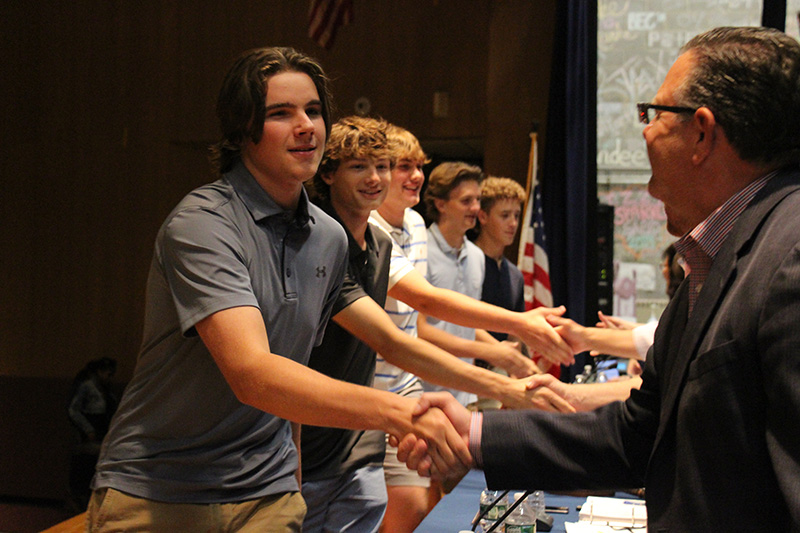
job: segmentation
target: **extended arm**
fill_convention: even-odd
[[[649,418],[639,429],[644,431],[621,435],[614,427],[632,417],[632,411],[647,409],[657,413],[657,397],[650,391],[639,398],[641,402],[629,405],[618,402],[590,412],[567,415],[534,411],[487,411],[483,413],[480,429],[472,425],[481,422],[449,395],[440,393],[427,393],[419,400],[418,413],[432,406],[443,410],[465,442],[478,448],[489,487],[526,486],[531,480],[548,490],[587,488],[609,488],[641,486],[645,467],[657,422],[657,418]],[[410,434],[398,444],[398,458],[422,475],[443,478],[461,476],[464,466],[456,464],[454,470],[442,471],[429,456],[426,443]],[[636,459],[631,464],[625,453]]]
[[[576,353],[590,351],[594,354],[606,354],[643,360],[635,344],[633,330],[629,329],[613,329],[594,327],[585,327],[570,319],[556,316],[550,316],[548,321],[568,343]]]
[[[416,401],[393,394],[332,379],[280,355],[271,352],[266,330],[259,310],[253,307],[234,307],[213,314],[197,323],[196,329],[238,399],[246,404],[288,420],[305,424],[353,429],[378,429],[397,436],[414,433],[437,447],[441,460],[445,463],[469,460],[469,455],[461,440],[440,412],[427,420],[411,416]]]
[[[395,284],[389,291],[389,295],[415,308],[421,313],[463,326],[484,329],[512,334],[519,338],[550,361],[562,364],[570,364],[574,362],[573,352],[569,346],[546,321],[545,317],[550,314],[563,314],[563,309],[538,308],[524,313],[513,312],[466,296],[457,292],[435,287],[416,271],[412,271]]]
[[[420,313],[418,317],[417,328],[419,337],[458,357],[482,359],[492,365],[506,370],[511,376],[520,378],[538,373],[538,368],[534,362],[515,347],[515,343],[505,342],[501,343],[486,333],[493,342],[473,341],[453,335],[428,323],[424,314]],[[476,337],[478,332],[483,330],[476,330]]]
[[[381,307],[371,298],[363,297],[348,306],[333,317],[336,322],[355,336],[380,353],[388,362],[415,374],[430,382],[499,400],[506,406],[517,408],[537,408],[547,410],[572,411],[572,407],[545,385],[525,391],[526,380],[515,380],[464,362],[423,340],[409,336],[398,329]]]
[[[624,379],[602,383],[580,384],[569,384],[558,381],[548,382],[547,386],[564,398],[578,411],[589,411],[615,401],[624,401],[630,396],[631,390],[640,388],[642,380],[639,376],[628,379]],[[534,376],[528,381],[533,389],[543,386],[541,380],[544,376]]]

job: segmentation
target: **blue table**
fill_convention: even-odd
[[[478,511],[480,494],[486,486],[483,472],[478,470],[471,470],[456,487],[439,502],[415,531],[417,533],[456,533],[461,530],[471,530],[471,522]],[[564,522],[578,522],[578,516],[577,506],[582,505],[586,498],[545,493],[546,506],[568,506],[568,514],[550,514],[555,519],[551,533],[565,533]],[[509,494],[513,502],[513,490]]]

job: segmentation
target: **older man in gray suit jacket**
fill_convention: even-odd
[[[588,413],[569,415],[509,411],[470,415],[444,395],[423,398],[420,411],[428,405],[442,405],[469,446],[476,464],[484,469],[490,487],[532,487],[556,489],[646,487],[649,531],[800,531],[800,168],[800,44],[782,33],[762,28],[717,28],[693,38],[683,49],[651,103],[638,105],[652,169],[649,192],[664,203],[670,232],[680,237],[679,246],[689,265],[689,274],[663,315],[644,371],[642,388],[627,399]],[[423,444],[409,437],[401,443],[401,456],[409,454],[408,466],[431,474],[431,465]]]

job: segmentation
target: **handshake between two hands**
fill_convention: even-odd
[[[412,413],[415,431],[404,436],[401,440],[394,436],[390,436],[390,445],[398,447],[398,459],[406,464],[409,469],[415,470],[422,476],[440,480],[461,477],[473,466],[473,460],[468,449],[471,413],[450,394],[446,392],[425,393],[418,401]]]
[[[472,414],[448,393],[424,393],[412,411],[413,430],[404,436],[390,436],[390,444],[398,448],[398,459],[423,476],[441,480],[463,476],[474,464],[468,448]],[[579,343],[575,333],[576,325],[572,320],[561,318],[565,310],[563,306],[555,309],[540,308],[524,313],[530,338],[523,340],[537,347],[551,361],[564,364],[574,363],[574,350]],[[531,402],[546,410],[570,412],[575,410],[564,398],[567,394],[566,386],[545,373],[528,377],[528,382],[517,380],[525,385],[523,393],[528,395],[523,403]]]
[[[398,459],[406,464],[409,469],[415,470],[422,476],[442,480],[462,477],[475,464],[469,450],[469,441],[472,413],[459,403],[449,392],[424,393],[414,406],[412,412],[413,430],[403,437],[390,436],[389,444],[398,448]],[[564,391],[558,389],[567,386],[548,374],[533,375],[525,380],[518,380],[533,399],[539,396],[560,398],[559,393],[563,395]],[[574,408],[562,399],[563,405],[551,401],[544,403],[538,408],[551,411],[574,412]]]

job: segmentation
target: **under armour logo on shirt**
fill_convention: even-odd
[[[317,266],[316,269],[316,277],[321,278],[327,277],[326,276],[326,266],[322,265],[324,266]]]

